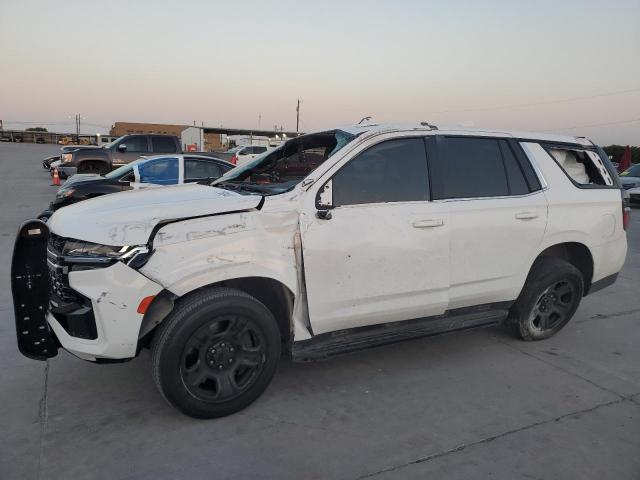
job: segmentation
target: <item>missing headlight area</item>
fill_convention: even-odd
[[[590,150],[569,148],[554,147],[546,148],[548,152],[572,181],[580,185],[592,185],[613,186],[614,183],[602,160],[596,152]]]

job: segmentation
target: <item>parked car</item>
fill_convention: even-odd
[[[173,185],[185,183],[203,183],[207,184],[218,178],[235,166],[230,163],[211,156],[185,155],[163,156],[144,157],[104,175],[92,174],[77,174],[68,179],[57,192],[54,201],[50,203],[49,208],[41,213],[38,218],[45,221],[58,209],[71,204],[106,194],[129,190],[141,189],[159,185]]]
[[[54,155],[46,158],[42,160],[42,165],[45,170],[50,170],[53,162],[60,160],[62,155],[78,149],[95,148],[95,147],[79,145],[68,145],[61,147],[61,154]],[[65,179],[67,176],[61,173],[61,177],[63,175]]]
[[[84,173],[105,174],[120,166],[131,162],[144,155],[163,154],[177,154],[182,153],[180,140],[176,136],[151,134],[135,134],[122,136],[113,142],[106,144],[101,147],[95,146],[87,148],[76,148],[60,155],[61,164],[58,172],[66,178],[77,173]]]
[[[628,215],[617,173],[602,150],[585,138],[489,131],[441,130],[427,124],[404,126],[360,125],[300,136],[228,172],[210,186],[186,185],[112,194],[57,210],[47,224],[32,219],[19,230],[12,266],[12,287],[19,349],[26,357],[43,360],[55,356],[60,346],[83,359],[99,363],[133,359],[146,345],[151,348],[152,377],[166,401],[193,417],[219,417],[242,409],[258,398],[270,382],[283,352],[297,361],[316,359],[420,336],[503,323],[522,340],[541,340],[553,336],[570,321],[583,296],[613,284],[625,260]]]
[[[640,164],[634,164],[629,168],[625,171],[620,174],[620,177],[623,188],[628,192],[630,201],[633,204],[640,204]]]
[[[625,189],[630,189],[636,187],[640,187],[640,164],[633,164],[626,170],[620,174],[620,178],[622,185]]]
[[[233,154],[230,160],[231,163],[235,165],[240,166],[247,164],[257,156],[267,151],[269,147],[263,146],[251,145],[253,146],[243,146],[237,147],[228,152]]]

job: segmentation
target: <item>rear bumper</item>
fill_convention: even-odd
[[[20,352],[32,359],[45,360],[56,355],[59,346],[81,358],[92,361],[129,359],[136,355],[140,329],[144,315],[136,312],[142,298],[155,295],[162,290],[161,286],[119,261],[110,266],[74,271],[74,263],[57,263],[55,255],[47,257],[47,244],[50,233],[46,224],[36,219],[23,223],[16,240],[12,264],[12,290],[15,314],[17,341]]]

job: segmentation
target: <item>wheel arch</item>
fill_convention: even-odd
[[[590,250],[585,244],[578,242],[561,242],[548,247],[539,254],[535,261],[543,257],[553,257],[562,259],[571,264],[581,272],[584,282],[584,295],[588,294],[592,283],[594,268],[594,263],[593,256]]]
[[[293,340],[293,316],[295,295],[285,284],[273,278],[256,276],[226,279],[201,286],[188,292],[181,296],[176,295],[168,290],[164,290],[154,298],[143,318],[139,336],[143,345],[148,345],[153,333],[158,325],[163,322],[166,317],[172,310],[176,302],[204,289],[220,287],[232,288],[249,294],[265,305],[273,315],[279,327],[283,349],[289,353]]]

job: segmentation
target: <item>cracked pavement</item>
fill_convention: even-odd
[[[283,362],[270,388],[253,406],[233,416],[207,422],[187,418],[165,404],[151,382],[148,352],[131,362],[114,365],[92,365],[63,352],[45,364],[22,357],[16,348],[9,280],[10,256],[16,231],[21,221],[40,212],[55,194],[39,161],[59,148],[51,145],[0,144],[0,180],[2,187],[2,214],[0,218],[0,261],[4,273],[0,278],[0,358],[4,367],[0,374],[0,479],[81,479],[249,478],[338,479],[485,478],[582,479],[640,479],[640,257],[640,210],[634,210],[629,236],[629,254],[621,277],[613,287],[586,298],[569,326],[549,341],[523,343],[494,328],[416,340],[307,365]]]

